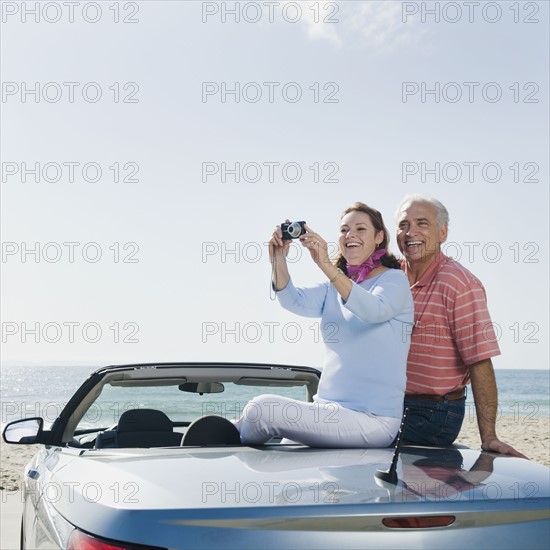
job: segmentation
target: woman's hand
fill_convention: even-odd
[[[280,226],[276,226],[276,227],[269,242],[269,254],[270,262],[273,263],[274,259],[279,259],[285,260],[291,243],[291,240],[282,240],[282,231]],[[285,223],[289,223],[288,218]]]
[[[302,244],[310,253],[312,258],[317,265],[332,265],[328,253],[328,243],[318,234],[313,231],[308,225],[304,225],[306,232],[305,234],[299,237],[299,239]]]
[[[287,286],[290,277],[286,260],[291,241],[282,239],[282,231],[279,225],[275,229],[269,242],[269,255],[272,266],[272,280],[275,290],[279,291],[283,289]],[[286,223],[290,222],[287,218]]]

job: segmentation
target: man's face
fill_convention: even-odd
[[[447,234],[447,226],[439,228],[436,221],[436,208],[429,203],[421,202],[406,203],[398,216],[397,239],[398,245],[406,260],[409,264],[414,263],[430,263],[435,260],[440,250],[440,245],[446,240]]]

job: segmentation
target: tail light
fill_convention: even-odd
[[[77,529],[74,529],[71,534],[67,546],[67,550],[166,550],[161,548],[134,544],[108,540],[96,537],[83,532]]]
[[[382,523],[387,527],[396,529],[417,528],[426,528],[445,527],[451,525],[456,520],[455,516],[449,515],[444,516],[423,516],[401,517],[383,518]]]

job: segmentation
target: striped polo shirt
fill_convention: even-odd
[[[441,253],[438,258],[415,284],[411,286],[415,309],[415,324],[412,330],[411,345],[408,357],[406,393],[417,394],[443,395],[463,387],[470,382],[468,365],[499,355],[500,352],[492,322],[488,311],[485,289],[479,280],[468,270],[454,260]]]

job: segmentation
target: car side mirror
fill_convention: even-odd
[[[6,443],[15,444],[34,444],[38,443],[43,430],[43,419],[39,417],[32,418],[13,421],[6,425],[3,431],[3,438]]]

